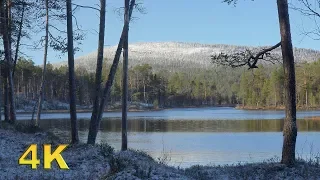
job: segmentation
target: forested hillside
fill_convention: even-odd
[[[149,42],[147,43],[134,43],[129,46],[130,61],[129,66],[135,67],[133,66],[144,64],[150,64],[156,71],[164,69],[171,71],[183,70],[186,71],[197,71],[198,68],[205,69],[212,69],[213,65],[210,60],[210,56],[223,52],[229,54],[246,50],[250,50],[253,52],[266,48],[264,47],[259,47],[241,46],[217,44],[184,43],[180,42]],[[295,61],[298,63],[306,61],[311,62],[317,60],[320,56],[320,52],[315,50],[298,48],[294,48]],[[95,71],[97,53],[94,52],[87,55],[80,57],[75,60],[75,66],[85,68],[90,71]],[[115,54],[116,46],[104,48],[105,59],[107,63],[110,64]],[[281,49],[277,48],[272,53],[276,57],[281,58]],[[56,65],[66,65],[68,62],[63,62]]]
[[[152,66],[148,64],[142,64],[130,68],[129,73],[129,100],[139,102],[153,104],[158,107],[179,106],[208,105],[227,103],[235,103],[233,92],[230,85],[236,84],[240,76],[244,69],[216,68],[195,72],[170,72],[165,69],[154,71]],[[41,77],[41,68],[35,65],[31,60],[19,59],[15,78],[17,97],[31,99],[36,98],[39,87],[39,81]],[[48,64],[47,69],[45,93],[45,100],[50,101],[59,100],[57,101],[68,102],[68,71],[67,66],[61,66],[55,69],[52,64]],[[82,67],[78,67],[75,72],[76,74],[77,96],[79,105],[92,105],[94,90],[94,73],[88,71]],[[121,70],[119,69],[116,75],[115,82],[112,88],[110,105],[121,100],[121,86],[122,88]],[[104,65],[103,74],[102,78],[104,82],[107,80],[107,75],[110,66]]]
[[[163,65],[160,61],[150,60],[149,63],[139,64],[133,60],[129,72],[129,101],[152,104],[156,107],[175,107],[198,106],[225,105],[241,105],[252,108],[260,108],[283,107],[284,103],[283,90],[283,80],[282,65],[278,64],[272,65],[268,64],[260,65],[258,69],[250,70],[245,68],[214,67],[208,59],[208,66],[199,66],[192,68],[191,57],[185,61],[187,68],[176,69],[169,65]],[[297,85],[297,105],[303,107],[317,107],[320,103],[320,75],[316,72],[320,72],[320,62],[313,59],[307,59],[304,61],[310,63],[297,63],[296,67]],[[30,60],[21,59],[18,61],[15,82],[16,91],[18,95],[18,99],[35,99],[39,88],[39,83],[41,76],[41,68],[37,66]],[[56,68],[52,64],[48,64],[47,69],[47,81],[45,89],[45,101],[53,101],[68,102],[68,71],[67,66],[63,65]],[[94,82],[94,71],[87,70],[87,66],[82,65],[76,67],[77,104],[82,105],[89,106],[93,104]],[[113,105],[121,101],[121,92],[122,86],[121,69],[118,69],[108,105]],[[318,52],[309,50],[310,55],[304,50],[299,50],[301,57],[316,58]],[[110,66],[109,64],[104,64],[103,69],[102,78],[105,83]],[[165,59],[164,55],[161,59]]]

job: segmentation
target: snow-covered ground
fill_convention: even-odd
[[[52,144],[53,147],[59,143],[64,143],[55,140],[55,138],[44,132],[32,134],[27,134],[18,132],[11,130],[6,130],[0,129],[0,179],[80,179],[78,178],[87,179],[98,179],[107,172],[109,167],[108,160],[100,153],[100,149],[94,146],[86,146],[80,145],[71,147],[64,151],[62,155],[70,169],[71,170],[59,170],[56,163],[52,163],[52,170],[45,170],[43,167],[43,159],[42,144]],[[32,170],[30,166],[26,165],[18,165],[18,160],[24,151],[28,148],[30,144],[38,144],[38,158],[41,160],[37,170]]]
[[[277,159],[271,160],[263,163],[240,165],[226,166],[194,166],[186,169],[182,169],[168,166],[164,163],[158,162],[143,152],[131,150],[120,152],[114,152],[110,146],[106,145],[97,145],[93,146],[82,144],[68,147],[62,154],[70,169],[68,170],[59,170],[57,164],[53,163],[53,169],[49,170],[44,170],[42,160],[43,154],[41,150],[42,144],[51,144],[54,146],[61,143],[67,143],[48,132],[41,132],[29,134],[19,132],[14,127],[0,123],[3,128],[0,128],[0,179],[90,179],[162,179],[242,179],[320,179],[320,167],[319,162],[298,162],[294,168],[287,168],[286,166],[279,164]],[[18,160],[20,156],[26,149],[29,145],[34,143],[38,145],[38,157],[41,162],[37,170],[32,170],[31,167],[24,165],[18,165]],[[19,127],[20,131],[24,128]]]
[[[228,54],[239,52],[249,49],[254,52],[266,48],[266,46],[262,47],[257,47],[241,46],[221,44],[204,44],[196,43],[174,42],[141,42],[139,43],[134,43],[129,45],[130,62],[130,66],[134,67],[135,65],[148,64],[152,66],[153,70],[162,70],[164,69],[175,72],[180,69],[198,68],[209,69],[213,68],[214,66],[211,62],[210,55],[216,55],[222,52]],[[75,63],[76,68],[80,67],[90,71],[95,72],[96,58],[97,56],[96,51],[89,54],[76,58]],[[318,60],[320,52],[315,50],[298,48],[294,48],[295,62],[303,62],[304,60],[313,61]],[[106,63],[112,63],[117,46],[112,46],[104,48],[104,53],[106,56]],[[277,48],[272,52],[277,58],[281,53],[281,48]],[[67,64],[67,60],[53,65],[56,67]],[[268,47],[273,46],[270,43]]]
[[[35,106],[37,102],[34,100],[30,100],[23,97],[17,97],[16,100],[16,106],[17,110],[15,110],[19,113],[24,113],[29,112],[27,113],[33,112]],[[54,111],[69,110],[69,103],[55,100],[51,101],[43,101],[42,108],[42,110],[47,111]],[[153,104],[144,103],[140,102],[129,102],[129,107],[130,109],[139,110],[143,110],[155,108]],[[115,102],[113,105],[108,107],[109,110],[121,109],[121,102]],[[92,108],[92,105],[82,105],[84,106],[77,105],[77,110],[87,110]]]
[[[33,112],[35,106],[37,102],[34,100],[27,99],[23,97],[17,97],[16,100],[16,106],[17,112]],[[56,101],[43,101],[42,108],[44,110],[69,110],[69,104],[64,102]]]

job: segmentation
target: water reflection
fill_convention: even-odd
[[[279,120],[149,120],[146,118],[142,118],[140,119],[129,119],[128,124],[128,130],[131,132],[278,132],[282,131],[283,125],[283,120],[277,119]],[[320,120],[310,119],[297,119],[298,130],[301,132],[320,132]],[[66,130],[70,129],[70,125],[69,120],[63,119],[56,119],[52,120],[46,120],[40,121],[40,126],[46,129],[57,128],[62,130]],[[110,119],[103,119],[100,127],[102,132],[117,132],[121,131],[121,122],[120,118],[114,118]],[[86,131],[89,126],[89,120],[79,120],[79,130]],[[20,121],[26,123],[29,121]]]
[[[243,110],[227,107],[209,107],[207,108],[179,108],[167,109],[156,111],[130,112],[128,112],[128,118],[135,119],[148,118],[148,120],[159,120],[163,119],[170,120],[235,120],[270,119],[281,119],[285,117],[284,111],[266,110]],[[67,113],[44,113],[41,115],[41,119],[69,119],[71,114]],[[320,111],[297,111],[297,118],[303,119],[301,118],[320,116]],[[103,118],[121,118],[121,112],[107,112],[103,113]],[[31,119],[32,114],[25,113],[27,114],[17,114],[17,120],[27,120]],[[77,113],[77,117],[80,119],[91,119],[91,113],[84,113]]]
[[[139,119],[129,119],[128,126],[129,130],[128,137],[128,145],[130,148],[142,150],[146,152],[156,159],[165,155],[170,157],[169,165],[187,167],[198,164],[204,165],[213,164],[217,165],[230,164],[241,162],[260,162],[267,159],[281,156],[283,120],[184,120],[149,120],[145,118]],[[320,152],[320,121],[313,119],[301,119],[297,121],[299,131],[296,148],[297,156],[308,159],[311,155]],[[121,149],[121,121],[118,117],[111,119],[104,119],[101,123],[101,130],[98,134],[97,139],[97,143],[107,142],[117,150]],[[70,136],[70,124],[69,120],[61,119],[57,119],[53,120],[44,120],[40,121],[40,127],[51,130],[62,138],[68,139]],[[86,142],[88,133],[89,120],[79,120],[79,138],[81,142]],[[27,124],[30,121],[20,121]]]

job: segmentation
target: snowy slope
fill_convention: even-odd
[[[173,70],[189,68],[212,68],[213,66],[210,60],[210,56],[221,52],[228,53],[233,53],[249,49],[256,51],[266,47],[253,47],[229,45],[215,44],[184,43],[180,42],[149,42],[147,43],[135,43],[129,45],[129,65],[133,66],[146,63],[150,64],[154,69],[158,70],[160,69]],[[320,51],[312,50],[308,49],[294,48],[295,59],[297,63],[304,61],[312,62],[320,58]],[[96,52],[94,52],[84,56],[76,58],[75,63],[76,67],[80,66],[86,68],[87,70],[94,71],[96,63]],[[107,63],[111,63],[113,59],[116,50],[116,46],[112,46],[104,49],[105,56],[107,60]],[[281,55],[281,49],[278,48],[272,52],[279,56]],[[55,65],[59,65],[68,64],[65,60],[64,62]]]

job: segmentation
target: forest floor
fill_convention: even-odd
[[[293,168],[289,168],[279,163],[278,159],[273,159],[265,162],[259,163],[239,165],[219,166],[194,166],[184,169],[167,166],[165,162],[155,160],[145,153],[133,150],[117,152],[111,147],[106,144],[93,146],[84,144],[69,146],[62,154],[70,170],[60,170],[55,162],[51,169],[46,171],[43,167],[43,161],[42,144],[50,144],[55,148],[58,144],[65,143],[52,133],[30,128],[20,125],[12,126],[5,123],[0,123],[0,179],[63,179],[125,179],[129,180],[138,179],[195,179],[199,180],[212,179],[236,179],[234,180],[248,179],[320,179],[320,166],[319,161],[312,160],[307,162],[299,160]],[[32,170],[30,166],[26,165],[18,165],[18,159],[30,144],[38,144],[38,157],[40,160],[40,164],[36,170]]]

